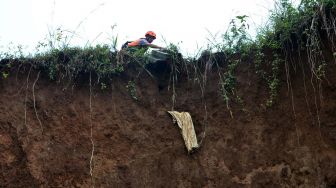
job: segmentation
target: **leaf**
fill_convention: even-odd
[[[3,72],[2,74],[3,78],[7,79],[6,78],[8,77],[9,73],[7,73]]]
[[[249,17],[247,15],[243,15],[241,16],[237,16],[235,17],[241,21],[242,22],[240,23],[245,22],[245,18]]]

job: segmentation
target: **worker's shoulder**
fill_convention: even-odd
[[[140,45],[147,45],[150,43],[145,39],[147,38],[142,38],[138,39],[139,46]]]

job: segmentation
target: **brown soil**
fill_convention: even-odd
[[[229,187],[336,187],[336,65],[333,59],[329,61],[327,77],[320,86],[312,81],[308,70],[304,75],[299,67],[292,76],[288,85],[286,77],[282,77],[280,94],[276,104],[271,108],[264,106],[268,96],[267,85],[256,75],[252,64],[244,63],[238,67],[238,94],[244,103],[231,102],[232,117],[218,90],[218,73],[214,68],[208,76],[203,99],[200,87],[192,73],[181,76],[175,86],[176,102],[172,102],[173,86],[166,83],[170,79],[161,79],[160,90],[157,81],[143,71],[136,83],[138,101],[133,99],[125,87],[130,79],[130,75],[115,78],[106,90],[102,90],[92,81],[91,93],[88,78],[80,84],[55,83],[48,80],[42,73],[38,74],[36,70],[28,74],[29,67],[24,70],[14,69],[8,78],[0,81],[0,187]],[[166,111],[173,109],[180,111],[188,111],[192,116],[198,138],[202,143],[198,151],[188,156],[180,131]]]

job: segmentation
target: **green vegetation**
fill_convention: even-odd
[[[98,45],[97,46],[84,48],[83,49],[75,47],[68,47],[61,50],[57,49],[53,49],[45,53],[38,54],[34,58],[34,66],[42,69],[47,71],[50,79],[53,80],[58,76],[62,78],[67,77],[72,79],[77,77],[81,73],[96,72],[99,81],[102,78],[107,78],[113,74],[117,74],[123,71],[123,67],[120,65],[115,63],[116,55],[115,53],[111,53],[109,47],[106,45],[102,46]]]
[[[279,0],[276,7],[271,16],[269,21],[269,25],[265,26],[258,34],[254,41],[248,36],[246,30],[247,25],[245,20],[248,16],[238,16],[232,21],[227,33],[223,36],[224,42],[214,45],[218,51],[224,52],[228,57],[228,67],[221,80],[220,91],[227,105],[230,98],[228,93],[232,93],[235,81],[231,66],[237,64],[237,58],[240,64],[249,60],[247,59],[253,59],[256,72],[265,82],[269,91],[269,98],[266,102],[266,106],[271,107],[276,101],[281,81],[280,77],[281,73],[289,73],[290,56],[295,53],[300,54],[305,54],[308,58],[308,65],[312,73],[318,81],[324,78],[327,65],[325,59],[325,55],[322,50],[324,43],[331,41],[332,49],[336,49],[333,41],[335,41],[336,21],[335,17],[336,11],[336,2],[333,0],[302,0],[297,8],[287,0]],[[291,65],[295,67],[300,65]]]
[[[136,86],[134,81],[129,81],[127,85],[126,86],[127,89],[130,95],[133,99],[137,101],[138,99],[136,92]]]
[[[264,27],[258,35],[254,45],[256,46],[255,61],[256,71],[268,84],[270,96],[267,102],[267,106],[272,106],[277,98],[277,94],[280,84],[280,71],[285,72],[289,76],[289,68],[291,59],[290,56],[295,53],[300,54],[305,54],[308,58],[308,65],[312,73],[316,79],[321,80],[325,75],[325,70],[327,66],[325,60],[325,55],[322,50],[323,43],[334,40],[336,28],[335,25],[336,3],[334,0],[302,0],[297,8],[292,5],[289,0],[279,0],[277,6],[270,18],[270,24],[268,27]],[[331,48],[335,49],[334,43]],[[299,66],[294,64],[294,67]]]

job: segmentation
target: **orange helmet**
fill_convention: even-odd
[[[156,40],[156,35],[153,31],[149,31],[147,32],[146,32],[145,36],[149,35],[150,36],[154,37]]]

